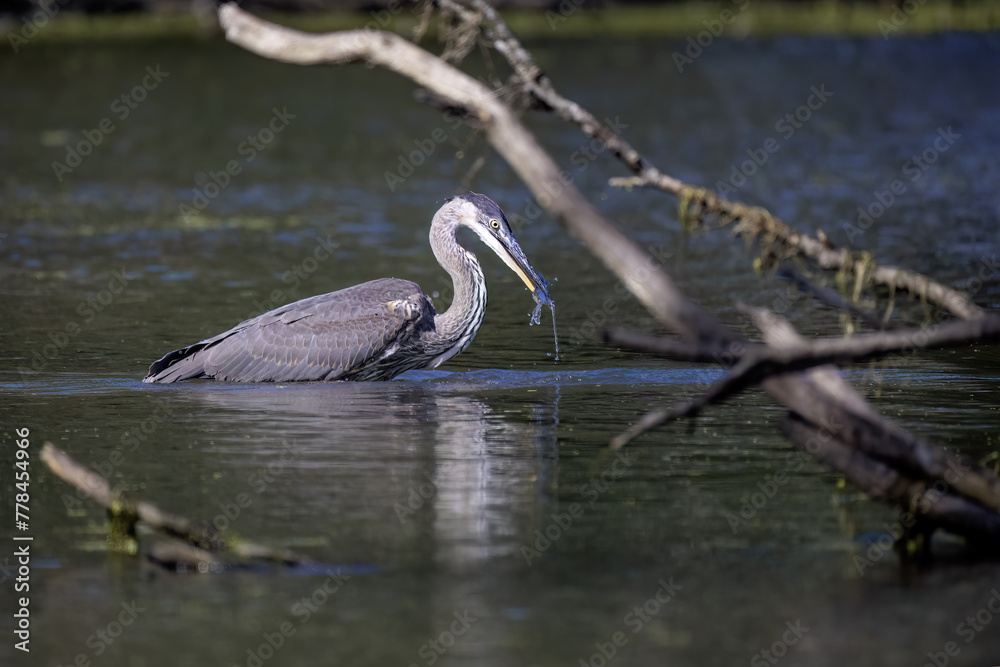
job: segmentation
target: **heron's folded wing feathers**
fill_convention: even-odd
[[[244,322],[222,334],[169,354],[151,366],[147,382],[170,382],[190,377],[207,376],[222,380],[246,381],[333,380],[343,378],[376,361],[390,346],[427,327],[433,327],[434,307],[416,284],[405,280],[383,279],[293,303]]]

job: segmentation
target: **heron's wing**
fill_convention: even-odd
[[[242,323],[222,334],[168,354],[152,365],[145,381],[167,383],[192,377],[213,377],[220,380],[253,382],[270,381],[336,380],[346,377],[373,364],[404,346],[420,333],[433,328],[435,310],[429,299],[414,282],[396,279],[382,279],[292,303]]]

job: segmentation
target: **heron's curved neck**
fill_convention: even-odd
[[[471,342],[483,320],[487,298],[484,274],[476,257],[460,245],[455,236],[458,225],[435,216],[430,233],[430,242],[435,256],[440,264],[450,275],[453,282],[454,296],[450,306],[446,311],[435,316],[436,337],[443,350],[450,352],[442,361],[463,351]]]

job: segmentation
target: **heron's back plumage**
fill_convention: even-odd
[[[245,382],[329,380],[367,380],[388,379],[410,368],[419,367],[427,355],[421,348],[421,335],[434,330],[435,310],[430,300],[414,282],[398,279],[380,279],[334,292],[305,299],[282,307],[241,323],[228,331],[185,348],[169,353],[152,365],[144,382],[169,383],[196,377]]]

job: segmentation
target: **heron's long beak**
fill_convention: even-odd
[[[542,275],[531,266],[519,244],[513,236],[507,236],[499,240],[491,236],[487,236],[483,240],[525,284],[532,293],[537,303],[552,303],[547,291],[547,283]]]

